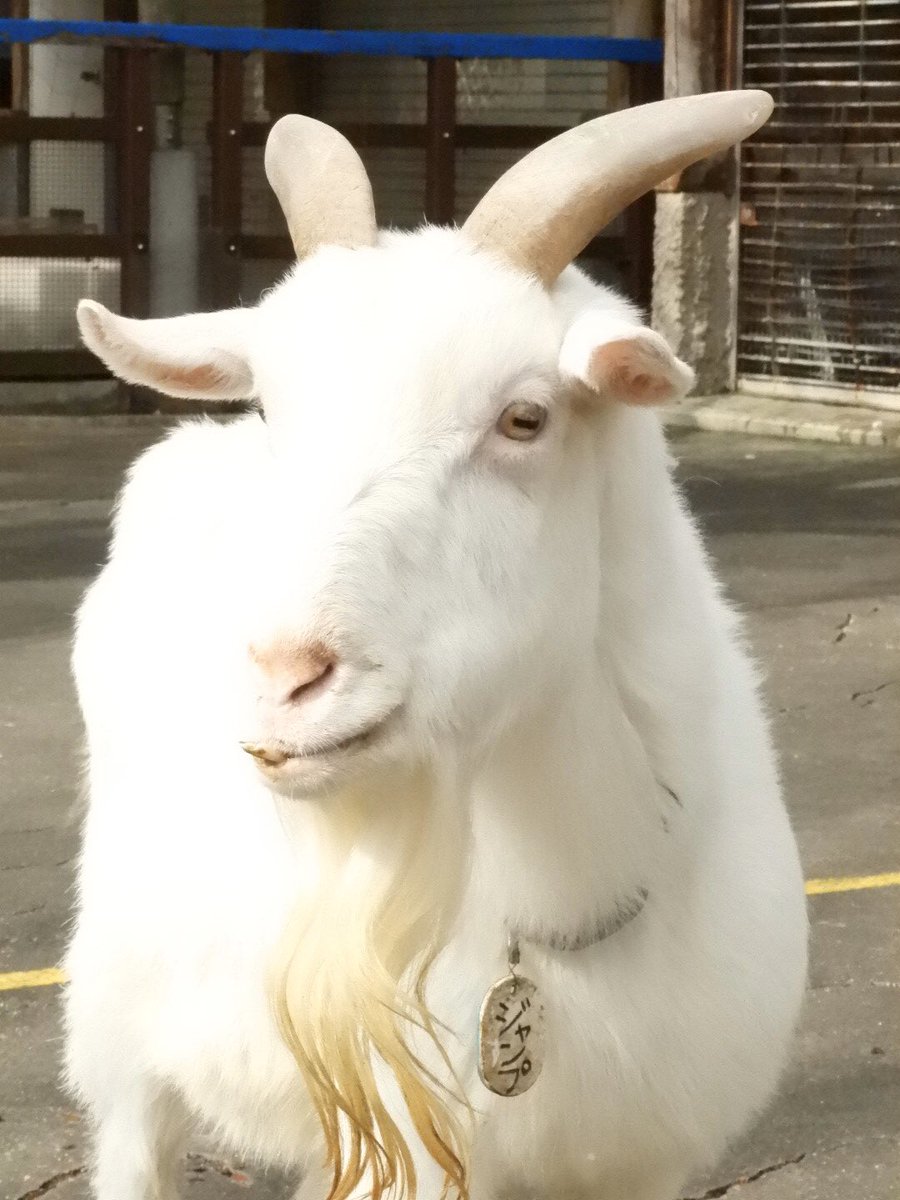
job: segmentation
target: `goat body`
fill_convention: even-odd
[[[258,309],[138,324],[90,309],[85,334],[117,371],[174,391],[254,388],[266,411],[224,423],[188,422],[136,462],[118,506],[110,559],[81,607],[73,662],[88,735],[90,804],[80,865],[77,928],[67,956],[67,1077],[95,1123],[97,1200],[171,1200],[184,1139],[200,1126],[238,1153],[303,1176],[302,1195],[323,1200],[330,1187],[311,1054],[354,1085],[338,1134],[349,1147],[357,1114],[383,1111],[374,1133],[399,1132],[423,1200],[440,1197],[446,1172],[425,1147],[417,1077],[465,1094],[472,1112],[446,1098],[464,1128],[468,1191],[475,1200],[511,1195],[673,1200],[691,1174],[711,1164],[770,1096],[785,1061],[805,979],[806,926],[801,873],[752,667],[675,485],[654,401],[684,392],[691,376],[626,303],[570,268],[550,289],[467,245],[457,231],[426,229],[360,249],[324,248],[300,263]],[[546,1011],[546,1063],[534,1087],[513,1099],[490,1094],[477,1078],[477,1035],[481,1000],[506,967],[506,930],[519,932],[523,972],[538,984]],[[307,672],[286,698],[251,682],[272,658]],[[593,944],[589,932],[643,890],[643,911],[615,934]],[[394,983],[410,1060],[378,1035]],[[289,942],[281,1022],[271,996]],[[423,955],[424,1009],[407,999]],[[260,763],[241,751],[241,742],[279,747]],[[433,1014],[435,1039],[415,1016]]]

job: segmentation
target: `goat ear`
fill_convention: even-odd
[[[246,343],[253,317],[253,310],[237,309],[160,319],[137,320],[116,315],[95,301],[82,300],[77,307],[77,318],[83,341],[115,375],[129,383],[147,386],[172,396],[192,399],[235,400],[254,396],[254,384],[246,352]]]
[[[675,356],[663,338],[649,328],[597,312],[588,312],[576,319],[566,334],[561,348],[559,364],[563,374],[577,379],[600,396],[633,405],[658,405],[680,399],[690,391],[695,381],[694,371]]]

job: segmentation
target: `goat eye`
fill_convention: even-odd
[[[544,428],[547,418],[547,409],[539,403],[521,401],[512,403],[505,408],[498,419],[497,428],[502,435],[513,440],[527,441],[536,438]]]

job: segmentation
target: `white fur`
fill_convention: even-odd
[[[476,1108],[471,1189],[474,1200],[516,1196],[673,1200],[689,1174],[710,1164],[769,1098],[784,1063],[804,984],[806,931],[802,879],[752,667],[673,482],[657,414],[573,390],[559,349],[578,318],[617,337],[639,320],[627,304],[570,269],[552,292],[468,248],[459,233],[429,229],[362,250],[321,249],[246,315],[246,346],[236,367],[266,411],[225,425],[190,421],[136,462],[118,507],[111,558],[80,608],[74,664],[88,734],[90,803],[80,873],[77,929],[67,957],[68,1078],[96,1124],[98,1200],[171,1200],[176,1153],[198,1122],[241,1153],[307,1173],[306,1196],[324,1198],[318,1133],[293,1060],[279,1039],[265,996],[267,962],[300,892],[316,886],[315,813],[337,789],[366,787],[382,798],[410,766],[424,762],[450,793],[468,834],[465,890],[452,937],[431,975],[430,1007],[454,1033],[447,1046]],[[608,941],[576,953],[523,942],[523,968],[545,992],[549,1048],[543,1076],[525,1097],[499,1100],[475,1075],[477,1016],[484,990],[505,971],[505,923],[537,936],[583,929],[640,886],[650,891],[644,913]],[[326,637],[341,653],[336,686],[289,715],[260,714],[247,678],[247,645],[277,635]],[[400,705],[403,712],[384,741],[297,778],[275,796],[237,743],[275,734],[307,745],[344,737]],[[522,398],[549,404],[547,429],[533,444],[505,440],[494,428],[504,405]],[[169,321],[143,346],[168,364],[200,361],[195,332]],[[419,1194],[437,1200],[441,1181],[422,1155]],[[221,371],[245,334],[211,348]],[[99,350],[116,368],[118,351],[100,339]]]

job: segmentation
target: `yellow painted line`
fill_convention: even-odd
[[[874,875],[824,878],[808,880],[804,888],[809,896],[892,887],[900,887],[900,871]],[[59,985],[66,981],[65,973],[56,967],[36,970],[5,973],[0,973],[0,991],[19,990],[37,987]]]
[[[57,968],[47,968],[35,970],[15,972],[0,974],[0,991],[13,990],[19,990],[28,988],[62,984],[66,979],[65,974]]]
[[[806,884],[806,894],[811,895],[817,895],[900,886],[900,872],[891,872],[876,875],[849,877],[839,877],[808,880]]]

